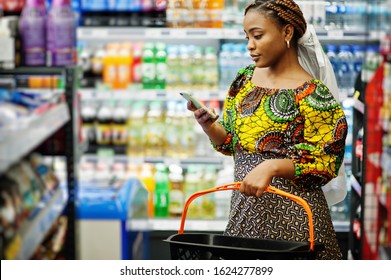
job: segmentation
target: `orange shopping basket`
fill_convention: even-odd
[[[190,203],[196,198],[202,195],[217,191],[232,190],[238,190],[240,182],[220,186],[194,193],[188,199],[183,210],[180,228],[177,234],[172,235],[164,240],[170,244],[171,259],[180,260],[234,259],[252,259],[275,260],[279,259],[286,260],[294,260],[315,259],[318,251],[324,249],[324,244],[314,241],[314,230],[312,213],[306,201],[299,197],[270,186],[265,190],[268,192],[278,194],[289,198],[300,204],[305,210],[308,216],[309,226],[309,238],[308,242],[302,242],[278,240],[255,238],[251,238],[228,236],[219,234],[201,233],[184,233],[184,226],[188,208]]]

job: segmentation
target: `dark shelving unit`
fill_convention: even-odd
[[[14,78],[19,75],[38,75],[61,76],[64,83],[64,91],[67,110],[69,114],[64,125],[59,129],[63,129],[65,137],[64,142],[64,148],[61,155],[65,157],[67,169],[66,172],[67,199],[65,203],[63,213],[57,214],[66,214],[68,221],[66,238],[62,255],[63,258],[72,260],[76,259],[76,253],[75,235],[76,231],[75,224],[75,191],[77,187],[78,178],[76,170],[80,152],[78,140],[78,126],[79,118],[77,109],[78,105],[77,93],[79,69],[75,66],[67,67],[18,67],[14,69],[0,69],[0,77],[7,77]],[[20,159],[40,147],[31,146],[29,150],[25,150],[26,154],[20,154]],[[43,140],[49,142],[51,141],[52,134],[48,134],[48,138]],[[59,130],[53,129],[52,133],[56,134]],[[31,256],[24,256],[22,253],[22,258],[28,258]],[[19,159],[12,159],[14,161]],[[43,234],[41,231],[39,234]]]

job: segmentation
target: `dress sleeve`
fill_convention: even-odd
[[[221,145],[217,145],[212,142],[211,143],[215,150],[225,155],[233,155],[235,146],[237,141],[235,135],[234,126],[234,122],[236,114],[235,105],[235,98],[246,81],[249,77],[248,73],[253,71],[254,65],[250,65],[246,67],[239,70],[235,78],[231,84],[224,102],[223,115],[219,122],[225,129],[227,133],[227,136],[224,143]]]
[[[294,145],[288,149],[288,157],[293,160],[295,167],[295,174],[294,183],[299,186],[307,188],[320,187],[326,184],[338,175],[338,171],[343,162],[345,144],[348,128],[344,112],[329,90],[325,85],[318,81],[312,89],[307,92],[298,93],[295,97],[299,105],[300,114],[304,121],[303,134],[303,142]]]

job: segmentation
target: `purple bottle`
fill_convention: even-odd
[[[23,60],[23,64],[29,66],[44,66],[46,63],[46,58],[45,54],[46,46],[46,29],[45,25],[46,17],[46,9],[45,5],[44,0],[27,0],[23,9],[21,15],[19,23],[19,31],[21,36],[22,46]]]
[[[74,65],[76,61],[76,24],[75,15],[70,5],[70,0],[53,0],[51,7],[48,13],[47,20],[47,66],[65,66]]]

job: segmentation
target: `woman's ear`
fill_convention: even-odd
[[[294,33],[294,29],[293,25],[289,24],[287,24],[286,26],[285,24],[284,31],[285,41],[291,41],[293,37]]]

